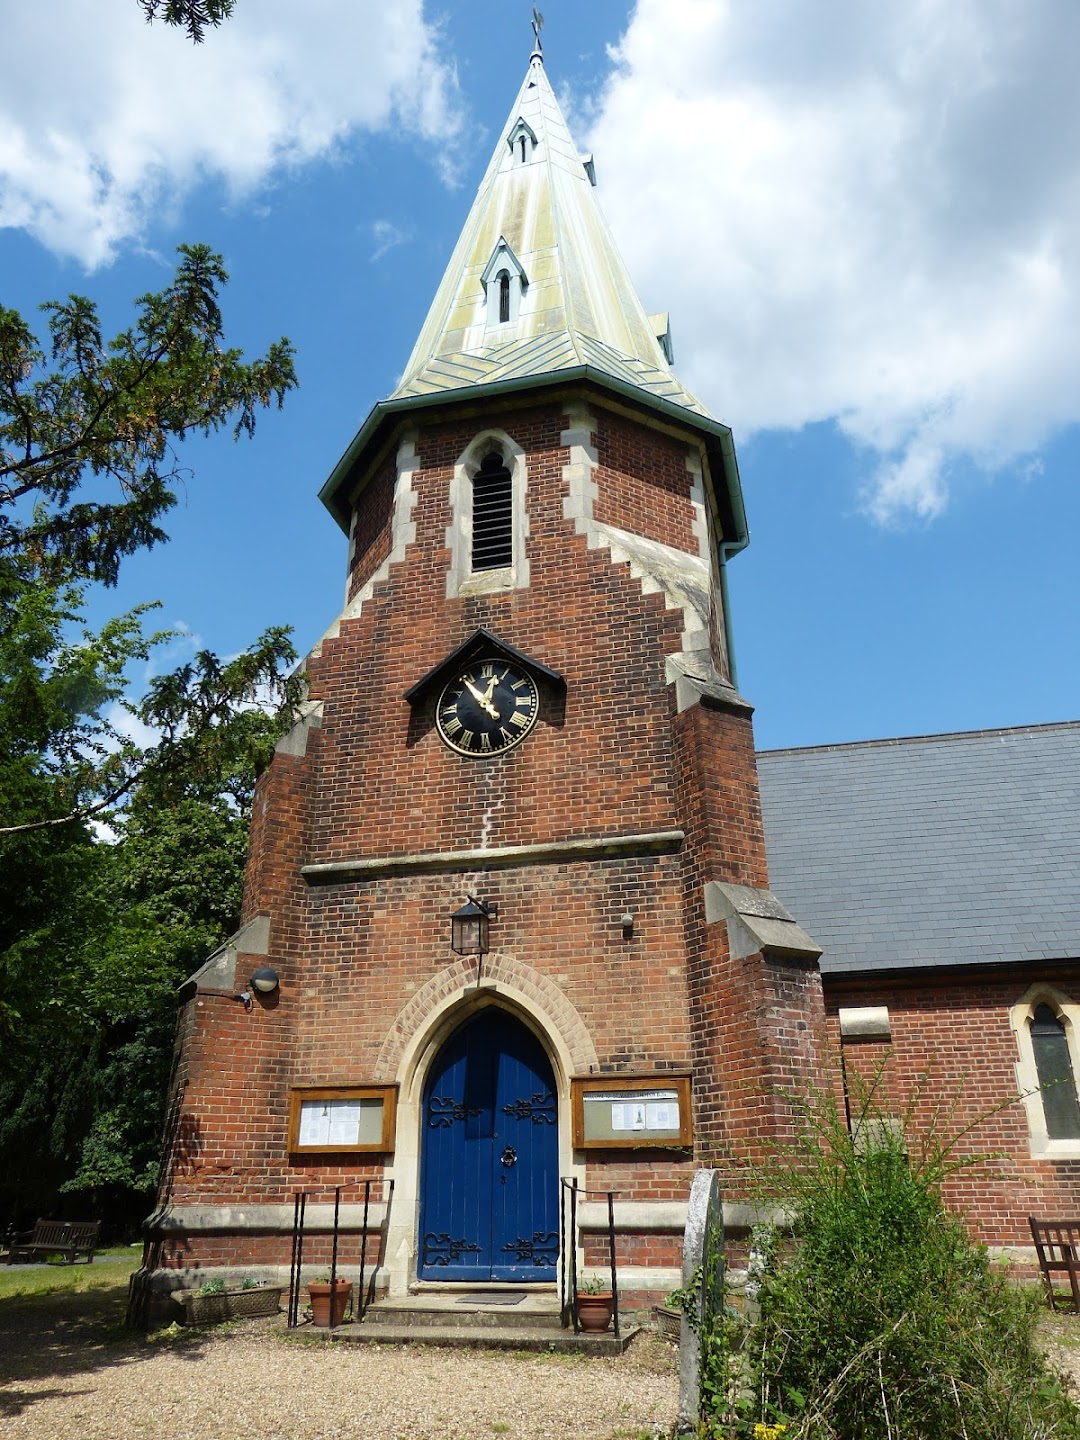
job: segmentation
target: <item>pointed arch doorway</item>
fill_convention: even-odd
[[[418,1277],[422,1280],[461,1281],[555,1282],[558,1260],[558,1109],[556,1084],[551,1062],[534,1033],[506,1010],[490,1006],[462,1023],[443,1045],[432,1066],[423,1092]]]

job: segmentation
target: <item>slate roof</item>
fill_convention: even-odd
[[[761,752],[758,760],[771,889],[823,949],[822,974],[1080,958],[1080,722]]]

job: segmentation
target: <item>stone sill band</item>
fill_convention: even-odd
[[[326,862],[301,866],[301,875],[310,884],[338,883],[352,879],[363,880],[415,873],[486,870],[528,865],[567,863],[651,854],[668,854],[678,852],[685,838],[684,830],[672,830],[633,835],[589,838],[545,844],[509,846],[486,849],[462,850]]]

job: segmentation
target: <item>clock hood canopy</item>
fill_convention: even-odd
[[[484,627],[478,627],[464,643],[447,656],[405,692],[403,698],[412,706],[422,703],[431,693],[436,692],[464,667],[480,657],[498,657],[523,665],[537,677],[563,691],[566,683],[562,675],[508,642],[502,640]]]

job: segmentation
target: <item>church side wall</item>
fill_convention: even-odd
[[[1018,1099],[1018,1048],[1010,1023],[1010,1011],[1033,982],[1042,979],[1073,994],[1080,994],[1080,967],[1040,974],[1027,968],[1005,977],[987,975],[864,979],[825,978],[826,1001],[834,1046],[839,1047],[839,1007],[887,1006],[891,1031],[889,1040],[847,1040],[843,1049],[848,1074],[868,1083],[880,1069],[880,1109],[899,1116],[913,1104],[916,1129],[930,1126],[933,1113],[941,1107],[945,1137],[975,1127],[957,1143],[957,1158],[981,1158],[985,1163],[959,1173],[945,1187],[949,1203],[967,1215],[976,1234],[988,1244],[1026,1250],[1032,1245],[1026,1216],[1031,1213],[1047,1218],[1063,1218],[1080,1213],[1080,1161],[1033,1158],[1025,1109]]]

